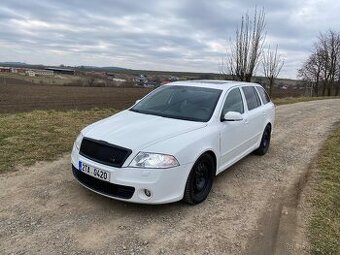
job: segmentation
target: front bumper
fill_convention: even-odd
[[[135,191],[135,187],[119,185],[104,181],[101,180],[86,174],[80,171],[73,165],[72,166],[72,171],[75,178],[84,186],[98,193],[100,193],[106,196],[113,197],[115,197],[125,199],[130,199],[133,195]]]
[[[99,194],[116,199],[130,202],[148,204],[160,204],[169,203],[181,200],[183,198],[186,181],[192,167],[192,164],[183,165],[168,169],[143,169],[126,167],[118,168],[105,165],[95,162],[80,155],[75,148],[72,152],[71,160],[73,173],[76,179],[85,187]],[[79,162],[80,161],[97,168],[111,172],[109,183],[86,174],[78,170]],[[150,197],[146,196],[145,191],[147,188],[151,193]]]

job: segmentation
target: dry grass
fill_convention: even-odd
[[[312,215],[309,226],[310,234],[311,248],[312,254],[340,254],[340,171],[340,123],[338,123],[336,130],[326,141],[321,151],[320,157],[318,160],[318,171],[315,177],[314,175],[313,190],[313,196],[311,197],[312,211]]]
[[[92,122],[113,114],[116,111],[112,109],[95,109],[87,111],[35,111],[26,113],[8,114],[0,114],[0,172],[13,170],[16,165],[30,165],[37,161],[48,160],[52,160],[57,158],[62,154],[71,150],[74,140],[81,129]]]
[[[336,97],[332,96],[333,97],[293,97],[275,98],[274,97],[273,102],[277,105],[289,104],[303,102],[319,100],[332,99],[340,99],[340,96]]]

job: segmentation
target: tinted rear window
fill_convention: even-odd
[[[260,106],[261,104],[260,98],[259,97],[256,91],[255,87],[251,86],[245,86],[247,87],[242,87],[242,89],[243,91],[247,102],[248,110],[251,110],[256,108]]]
[[[269,96],[265,90],[263,89],[265,88],[260,87],[256,87],[258,91],[263,103],[266,104],[270,102],[271,101]]]

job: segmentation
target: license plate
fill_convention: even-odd
[[[79,161],[79,170],[85,173],[94,177],[105,181],[109,181],[110,179],[110,172],[100,169],[94,167],[86,164],[86,163]]]

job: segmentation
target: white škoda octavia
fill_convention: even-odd
[[[83,186],[102,195],[121,200],[139,203],[159,204],[183,200],[192,204],[200,203],[206,199],[211,189],[214,177],[221,172],[250,153],[254,152],[259,155],[265,154],[268,149],[275,116],[275,107],[265,91],[260,85],[252,83],[225,81],[180,81],[164,85],[154,90],[130,108],[105,119],[99,121],[83,129],[77,138],[73,147],[71,160],[74,176]]]

